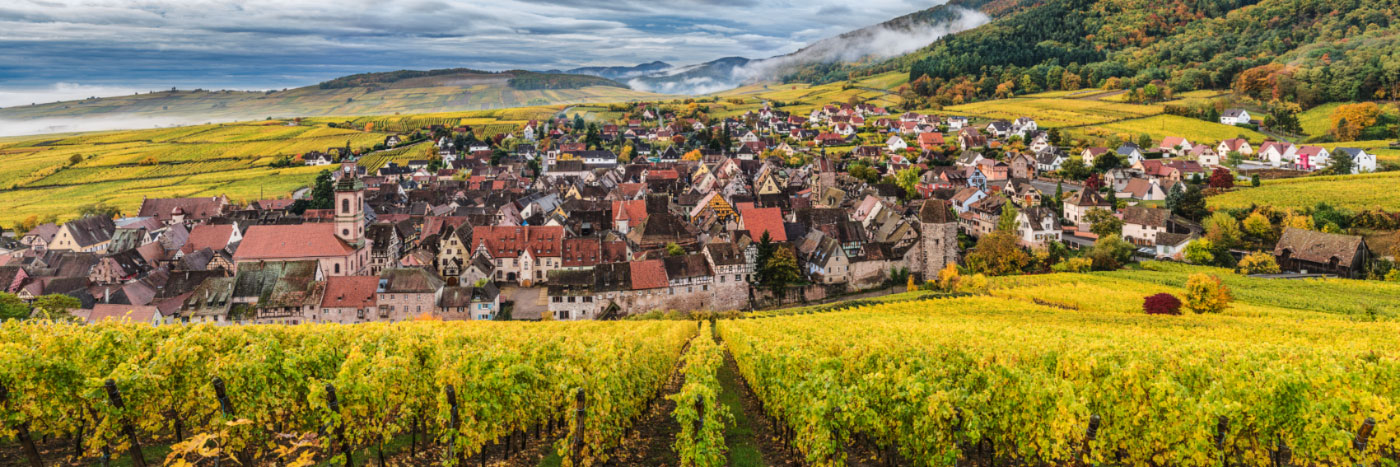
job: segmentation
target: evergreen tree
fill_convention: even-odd
[[[1175,213],[1177,212],[1177,208],[1180,204],[1184,193],[1182,183],[1175,183],[1169,191],[1165,199],[1165,208]]]
[[[757,267],[755,282],[761,284],[765,283],[766,273],[764,266],[772,256],[775,246],[772,241],[769,233],[766,229],[760,237],[758,242],[755,263]]]
[[[308,208],[313,209],[329,209],[333,208],[334,200],[334,184],[330,170],[323,170],[316,176],[315,183],[311,193],[312,199],[310,200]]]
[[[773,251],[772,255],[763,266],[766,277],[766,285],[775,297],[779,298],[780,303],[787,288],[801,280],[800,271],[795,257],[789,248],[778,248]]]

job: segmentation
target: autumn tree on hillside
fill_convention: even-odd
[[[1221,167],[1214,168],[1214,170],[1208,180],[1208,185],[1212,188],[1233,188],[1234,184],[1234,177],[1228,169]]]
[[[1353,104],[1345,104],[1336,108],[1331,115],[1332,126],[1330,131],[1339,141],[1354,141],[1359,138],[1365,129],[1375,124],[1381,113],[1380,107],[1375,102],[1362,102]]]

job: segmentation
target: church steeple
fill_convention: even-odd
[[[365,217],[363,209],[363,202],[365,187],[364,183],[355,175],[347,175],[335,184],[335,232],[337,236],[346,242],[357,247],[363,245]]]

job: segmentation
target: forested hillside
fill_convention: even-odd
[[[948,7],[977,8],[996,19],[985,26],[942,38],[917,52],[877,63],[834,66],[790,74],[788,80],[811,78],[829,81],[896,70],[910,72],[912,93],[942,105],[994,96],[1095,86],[1136,90],[1155,84],[1154,94],[1205,88],[1234,88],[1262,100],[1281,99],[1308,107],[1328,102],[1392,98],[1400,89],[1400,58],[1397,54],[1397,0],[1100,0],[1016,0],[994,1],[952,1]]]

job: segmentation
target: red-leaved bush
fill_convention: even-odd
[[[1159,293],[1145,298],[1143,306],[1144,311],[1149,314],[1181,315],[1180,309],[1183,304],[1178,298],[1171,294],[1167,293]]]

